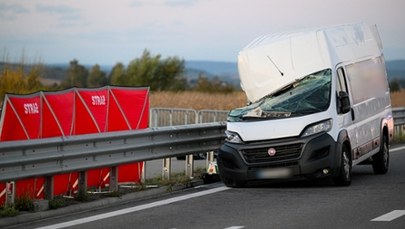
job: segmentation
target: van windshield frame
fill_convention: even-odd
[[[326,69],[306,76],[289,84],[281,89],[264,97],[258,101],[244,107],[235,109],[230,112],[228,116],[228,121],[231,122],[255,120],[261,120],[276,119],[302,116],[325,111],[329,108],[330,104],[331,96],[332,69]]]

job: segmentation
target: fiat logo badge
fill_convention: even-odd
[[[277,151],[273,148],[269,148],[268,151],[268,155],[271,157],[275,156],[276,152]]]

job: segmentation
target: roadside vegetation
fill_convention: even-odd
[[[391,102],[393,107],[405,107],[405,88],[402,88],[402,89],[391,93]]]
[[[40,63],[28,64],[23,57],[20,64],[10,63],[5,57],[0,64],[0,106],[4,98],[5,93],[20,94],[27,94],[42,90],[59,90],[74,87],[85,87],[89,88],[100,87],[107,85],[124,86],[149,86],[151,90],[151,107],[183,108],[202,109],[229,110],[238,107],[244,106],[247,102],[244,94],[239,88],[222,81],[218,77],[210,78],[201,73],[196,80],[191,80],[187,78],[184,60],[177,57],[171,57],[163,58],[160,54],[155,55],[146,50],[144,50],[141,56],[134,59],[126,65],[122,63],[116,63],[112,68],[110,72],[104,72],[98,64],[90,67],[86,67],[74,59],[70,61],[68,69],[62,70],[56,67],[51,70]],[[403,82],[395,78],[390,82],[392,105],[395,107],[405,106],[405,88],[403,88]],[[49,75],[55,75],[56,78],[49,78]]]
[[[163,192],[167,192],[169,193],[181,189],[193,186],[193,179],[187,176],[183,173],[173,173],[170,180],[166,180],[158,177],[148,179],[143,183],[119,186],[118,191],[109,191],[107,186],[101,190],[95,188],[91,188],[86,192],[81,192],[79,191],[72,196],[56,196],[52,199],[48,201],[48,206],[50,210],[61,208],[76,204],[94,201],[105,198],[119,198],[126,194],[138,192],[156,188],[163,188]],[[25,212],[35,212],[34,199],[29,193],[26,193],[21,196],[16,198],[13,205],[8,204],[0,205],[0,218],[5,217],[13,217]],[[194,171],[194,176],[201,178],[205,173],[205,168],[197,167]]]
[[[7,204],[2,206],[0,206],[0,217],[12,217],[17,215],[21,212],[33,212],[34,210],[34,201],[30,194],[26,193],[21,196],[17,197],[12,205]]]
[[[198,79],[192,81],[187,79],[184,60],[174,57],[163,58],[159,55],[152,54],[146,49],[142,55],[129,62],[126,66],[122,63],[116,63],[112,68],[110,72],[104,72],[98,64],[88,68],[81,64],[75,59],[69,62],[69,67],[65,70],[52,68],[57,78],[49,78],[53,73],[41,63],[28,64],[23,59],[20,64],[11,63],[6,59],[0,62],[0,101],[3,101],[5,93],[22,94],[27,94],[42,90],[59,90],[74,87],[90,88],[101,87],[106,85],[123,86],[148,86],[152,92],[165,92],[169,91],[174,92],[193,91],[209,93],[231,93],[236,90],[234,86],[222,81],[217,77],[209,78],[202,73],[198,75]]]

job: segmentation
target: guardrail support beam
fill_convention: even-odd
[[[87,172],[85,171],[81,171],[79,172],[78,183],[78,189],[79,195],[86,194],[87,194]]]
[[[53,176],[46,176],[45,179],[44,189],[45,199],[50,200],[52,200],[54,197],[54,180]]]
[[[164,180],[170,180],[171,176],[171,158],[164,158],[163,161],[162,178]]]
[[[118,167],[116,166],[114,166],[110,168],[110,179],[109,190],[112,191],[118,191]]]
[[[143,164],[141,174],[141,179],[140,177],[141,181],[140,180],[141,184],[145,184],[146,182],[146,172],[147,166],[147,162],[146,160]]]
[[[15,195],[16,191],[15,182],[13,181],[9,182],[6,182],[6,204],[13,206],[15,202]]]
[[[214,161],[214,153],[213,151],[209,151],[210,152],[207,152],[206,167],[208,170],[210,163]]]
[[[192,178],[194,175],[194,161],[193,154],[189,154],[191,155],[186,155],[185,162],[185,175],[190,178]]]

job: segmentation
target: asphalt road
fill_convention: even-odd
[[[117,228],[211,228],[226,229],[253,228],[394,228],[405,228],[405,147],[390,154],[390,171],[385,175],[374,175],[371,166],[358,166],[354,168],[352,185],[348,187],[334,187],[331,182],[326,180],[313,182],[303,181],[278,184],[269,184],[240,189],[231,189],[224,187],[222,183],[199,187],[157,198],[139,201],[124,205],[95,210],[90,212],[82,212],[61,217],[18,226],[18,228],[36,228],[40,227],[51,228],[84,228],[88,229]]]

